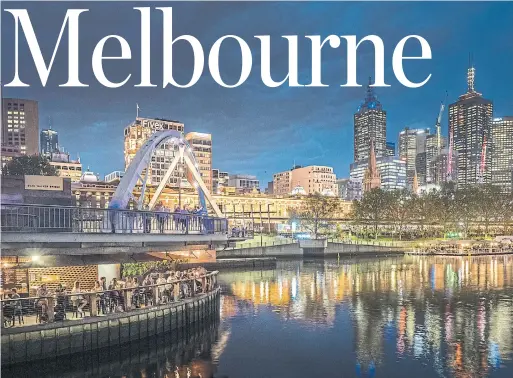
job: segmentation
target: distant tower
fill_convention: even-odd
[[[371,78],[369,78],[365,100],[359,107],[357,111],[354,115],[354,162],[360,162],[365,161],[369,157],[371,141],[373,141],[375,149],[375,154],[378,158],[387,155],[386,138],[386,112],[377,98],[371,85]]]
[[[381,179],[380,174],[377,168],[376,156],[374,146],[373,140],[371,140],[369,159],[369,163],[364,175],[363,186],[364,192],[367,192],[375,188],[381,188]]]
[[[457,179],[458,187],[460,188],[482,182],[485,183],[491,182],[491,154],[484,154],[486,146],[486,139],[490,140],[490,135],[493,111],[493,106],[492,102],[482,97],[482,95],[475,90],[475,68],[470,60],[467,72],[467,92],[459,97],[458,101],[449,106],[449,128],[451,135],[450,147],[451,151],[449,152],[451,161],[449,169],[453,171],[457,168]],[[452,161],[452,148],[458,155],[458,166],[454,167]],[[454,176],[454,172],[451,172],[451,176]]]

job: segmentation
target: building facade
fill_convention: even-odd
[[[183,133],[184,129],[184,124],[180,122],[168,120],[137,117],[135,121],[126,127],[124,131],[124,147],[125,169],[126,170],[135,156],[137,152],[150,136],[157,131],[164,130],[176,130]],[[158,186],[162,180],[168,168],[178,151],[176,146],[164,143],[153,155],[149,166],[149,170],[147,174],[147,185]],[[180,162],[178,168],[174,171],[166,184],[173,187],[185,186],[189,186],[185,177],[185,168]],[[146,170],[142,174],[143,178],[146,174]]]
[[[491,127],[490,149],[491,161],[491,180],[492,184],[499,186],[503,193],[512,193],[513,189],[513,116],[506,116],[508,117],[496,118],[493,119]]]
[[[212,193],[215,194],[221,194],[221,191],[228,186],[228,182],[229,176],[228,172],[223,172],[218,169],[212,169]]]
[[[376,159],[376,165],[380,174],[381,184],[381,189],[389,191],[394,190],[400,190],[407,187],[406,180],[406,162],[396,157],[382,157]],[[359,182],[362,187],[364,176],[369,162],[363,162],[361,163],[352,163],[350,167],[350,180],[352,181],[353,193],[358,194],[358,186],[355,184]],[[352,198],[356,200],[360,198]]]
[[[376,157],[373,143],[371,140],[371,148],[369,157],[368,161],[368,165],[365,171],[363,181],[363,189],[364,193],[372,190],[373,189],[377,189],[381,187],[381,180],[380,173],[377,167]]]
[[[35,155],[39,153],[39,125],[38,102],[32,100],[9,98],[4,98],[2,101],[2,116],[1,137],[2,145],[9,146],[18,147],[21,155]]]
[[[290,195],[295,187],[301,187],[305,190],[306,194],[311,194],[318,193],[326,195],[338,196],[338,186],[336,182],[336,178],[332,167],[324,166],[309,166],[305,167],[295,167],[291,170],[273,174],[273,191],[275,195],[282,195],[280,196]]]
[[[396,154],[396,144],[393,142],[386,142],[386,156],[395,156]]]
[[[124,171],[114,171],[104,176],[104,182],[109,183],[119,183],[120,179],[121,180],[125,173]]]
[[[256,176],[250,175],[246,175],[236,174],[234,175],[230,175],[228,181],[228,186],[235,188],[237,193],[246,193],[260,190],[260,185],[259,181]]]
[[[193,150],[201,177],[207,188],[211,193],[213,192],[212,157],[212,138],[211,134],[193,132],[185,134],[185,138]],[[190,172],[188,175],[190,182],[193,182]]]
[[[69,153],[59,152],[53,152],[50,156],[50,165],[55,167],[57,171],[59,176],[65,178],[70,178],[72,182],[76,182],[80,181],[82,174],[82,165],[80,159],[74,160],[70,159]]]
[[[467,92],[459,97],[458,101],[449,106],[449,130],[453,137],[454,151],[458,152],[458,178],[457,180],[459,188],[474,184],[491,182],[491,155],[487,149],[487,145],[490,138],[490,133],[493,111],[493,106],[492,102],[482,97],[482,95],[476,91],[474,86],[475,74],[475,70],[472,66],[467,73]]]
[[[58,133],[57,131],[50,129],[43,129],[40,134],[40,147],[41,155],[48,157],[51,157],[52,153],[59,152]]]
[[[435,134],[426,135],[425,155],[426,164],[425,162],[426,170],[426,184],[430,184],[432,183],[436,184],[440,184],[440,182],[436,182],[434,178],[431,174],[432,172],[430,168],[433,164],[434,159],[447,148],[447,137],[439,136]],[[438,146],[438,139],[440,139],[440,149]]]
[[[420,172],[417,171],[417,155],[425,152],[426,140],[427,135],[429,135],[429,129],[414,129],[406,128],[399,133],[399,158],[406,162],[406,171],[408,188],[412,188],[415,175],[420,173],[425,182],[426,173],[425,160],[426,162],[425,154],[419,163]]]
[[[387,154],[386,139],[386,113],[381,104],[377,99],[369,80],[366,97],[363,103],[359,106],[358,110],[354,115],[354,162],[367,161],[369,157],[371,142],[374,142],[375,153],[378,158]]]

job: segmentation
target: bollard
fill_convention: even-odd
[[[96,298],[96,294],[89,294],[88,297],[89,304],[90,310],[90,316],[96,316],[98,315],[98,311]]]
[[[53,297],[49,297],[47,301],[48,302],[47,315],[48,319],[48,323],[52,323],[54,320],[54,312],[55,302]]]

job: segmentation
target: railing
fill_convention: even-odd
[[[166,283],[124,288],[118,288],[102,291],[69,293],[65,292],[57,292],[52,295],[1,300],[1,309],[2,327],[6,328],[26,326],[64,321],[87,317],[104,316],[115,313],[127,313],[136,312],[140,309],[179,302],[185,299],[213,291],[218,287],[217,278],[218,271],[215,271],[198,277],[175,280]]]
[[[206,216],[198,214],[109,209],[56,206],[34,205],[2,204],[1,209],[1,231],[6,232],[63,232],[86,233],[131,233],[174,234],[226,234],[228,230],[228,224],[226,219]]]

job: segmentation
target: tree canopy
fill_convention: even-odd
[[[299,222],[300,226],[309,231],[313,236],[316,239],[329,228],[329,220],[334,218],[339,210],[340,200],[335,197],[325,196],[318,193],[311,194],[304,198],[300,207],[289,211],[291,220]]]
[[[33,155],[35,156],[25,156],[15,157],[5,165],[2,169],[2,174],[6,176],[15,176],[34,175],[53,176],[57,176],[58,173],[54,166],[50,165],[50,161],[46,158],[41,156]]]

